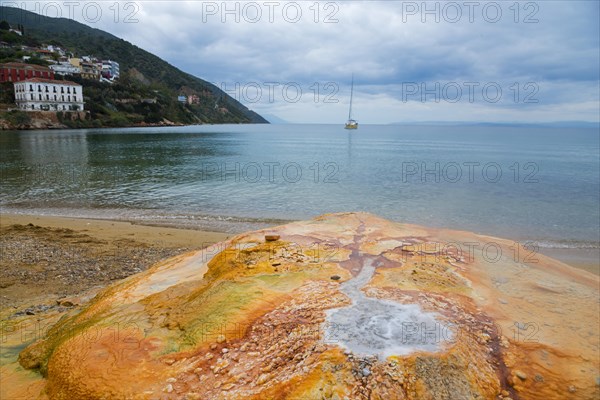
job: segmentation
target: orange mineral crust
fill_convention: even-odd
[[[464,232],[434,229],[392,222],[364,213],[329,214],[311,220],[240,235],[210,248],[172,258],[108,288],[85,305],[56,322],[45,336],[19,353],[19,364],[42,377],[33,387],[37,398],[64,399],[526,399],[593,399],[600,398],[598,277],[536,253],[511,241]]]

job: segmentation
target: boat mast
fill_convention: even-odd
[[[351,120],[352,110],[353,91],[353,73],[352,75],[351,91],[350,104],[349,111],[349,115],[348,120]]]

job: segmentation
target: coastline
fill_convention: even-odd
[[[74,217],[0,213],[0,228],[17,224],[22,225],[30,224],[57,229],[68,229],[89,235],[105,241],[134,240],[149,246],[155,246],[161,248],[172,248],[199,249],[215,243],[223,241],[235,235],[244,232],[221,232],[202,229],[165,226],[148,223],[117,220]],[[587,271],[600,276],[600,249],[544,248],[540,248],[539,252],[544,255],[555,259],[573,267]]]
[[[160,261],[187,252],[201,249],[230,238],[231,234],[217,232],[139,225],[123,221],[27,215],[0,214],[0,319],[27,314],[34,315],[59,307],[66,301],[77,305],[81,300],[77,296],[90,295],[113,282],[143,271]]]

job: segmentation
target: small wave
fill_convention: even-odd
[[[138,224],[200,230],[209,230],[227,233],[237,233],[290,223],[295,220],[267,217],[253,217],[205,214],[156,212],[158,210],[150,210],[123,208],[67,208],[63,207],[49,208],[8,207],[4,206],[0,208],[1,213],[29,215],[65,217],[123,221]]]
[[[528,240],[521,243],[527,245],[533,244],[540,248],[555,249],[600,249],[600,242],[596,241],[570,240],[565,239],[561,240],[545,239],[539,240]]]

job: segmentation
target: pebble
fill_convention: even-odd
[[[225,354],[229,352],[228,348],[223,348],[222,351],[223,354]]]
[[[329,278],[332,280],[336,281],[342,278],[338,275],[334,275]]]
[[[226,339],[224,335],[219,335],[216,340],[218,344],[219,343],[220,344],[226,341]]]
[[[260,385],[264,384],[265,383],[270,379],[270,375],[268,374],[261,374],[257,380],[257,384]]]
[[[364,368],[363,368],[361,372],[364,377],[370,376],[371,372],[368,367],[367,369],[366,367]]]
[[[167,384],[163,390],[164,392],[171,393],[173,391],[173,387],[172,384],[168,384],[168,386]]]
[[[280,239],[280,235],[270,234],[269,235],[265,235],[265,241],[267,242],[276,241]]]
[[[217,344],[214,344],[214,343],[210,345],[210,349],[213,350],[215,350],[217,348]]]
[[[178,380],[175,378],[171,377],[167,379],[166,382],[169,383],[174,383]]]
[[[575,386],[571,385],[568,387],[568,391],[571,393],[575,393],[577,389],[576,388]]]
[[[518,370],[515,370],[515,375],[522,380],[526,380],[527,378],[527,374],[522,371]]]

